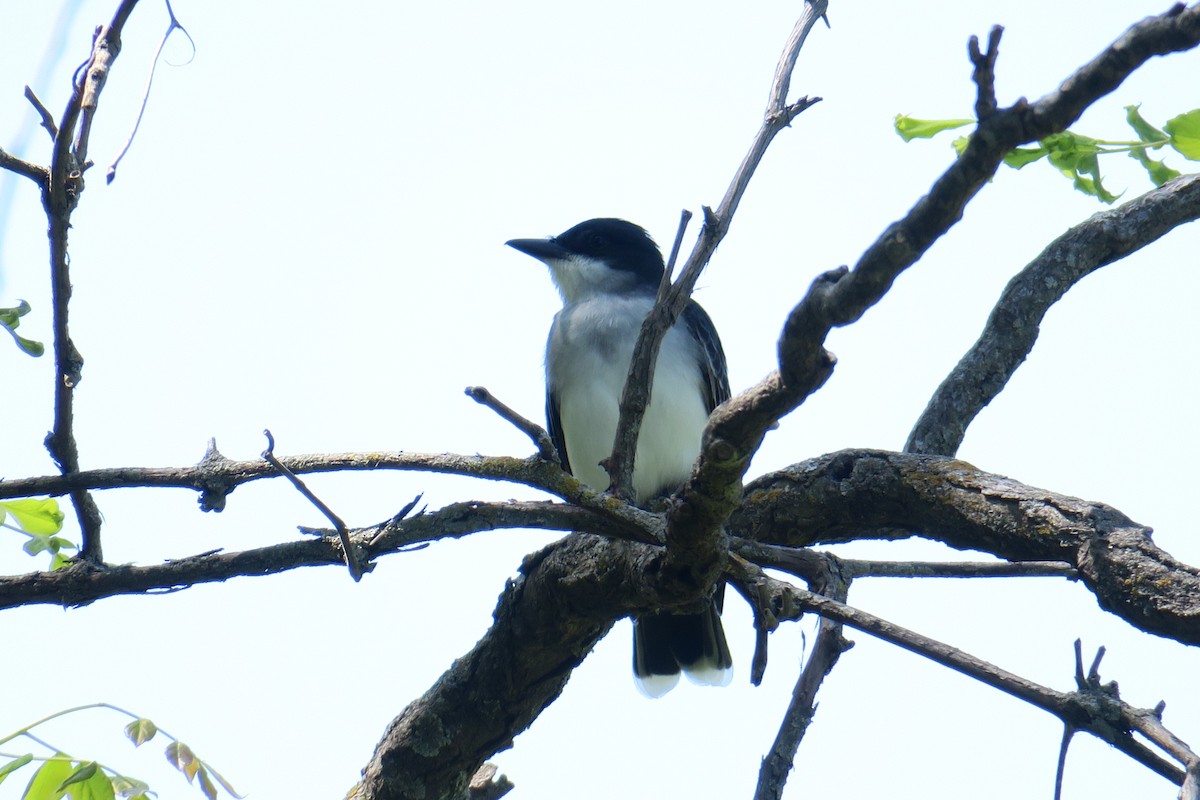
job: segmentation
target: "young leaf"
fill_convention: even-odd
[[[12,773],[31,762],[34,757],[30,754],[25,754],[0,767],[0,783],[2,783],[7,776]]]
[[[44,347],[42,343],[24,338],[15,332],[20,323],[19,318],[29,312],[31,308],[28,303],[22,300],[18,306],[10,308],[0,308],[0,326],[7,330],[13,337],[19,348],[28,354],[37,357],[44,354]]]
[[[139,746],[152,739],[156,734],[158,729],[151,720],[140,718],[129,723],[125,726],[124,731],[127,737],[133,742],[135,746]]]
[[[217,789],[209,778],[207,770],[202,765],[198,773],[200,788],[208,800],[216,800],[217,796]]]
[[[63,795],[59,788],[63,782],[70,777],[74,769],[70,761],[66,760],[66,755],[57,752],[56,757],[63,760],[51,760],[44,762],[31,779],[22,796],[22,800],[58,800]]]
[[[64,516],[54,498],[30,498],[0,502],[0,511],[6,511],[14,517],[19,528],[28,534],[51,534],[61,532]],[[0,516],[0,522],[4,517]]]
[[[1180,172],[1167,166],[1163,161],[1150,158],[1146,152],[1147,148],[1134,148],[1129,151],[1130,156],[1137,160],[1144,166],[1155,185],[1160,186],[1181,174]]]
[[[92,773],[86,780],[75,782],[66,788],[68,796],[73,800],[116,800],[113,784],[109,778],[101,769]]]
[[[169,762],[179,770],[184,773],[189,782],[193,781],[199,769],[199,764],[192,750],[184,743],[176,741],[168,745],[165,750],[165,754]]]
[[[1047,149],[1040,146],[1036,148],[1016,148],[1004,156],[1003,160],[1005,164],[1014,169],[1020,169],[1026,165],[1045,157],[1048,153]]]
[[[149,785],[143,781],[119,774],[113,776],[111,779],[112,788],[122,797],[134,800],[138,798],[145,799],[149,790]]]
[[[209,773],[221,786],[231,796],[240,800],[243,796],[239,794],[223,776],[219,773],[209,764],[205,764]]]
[[[1165,132],[1150,125],[1140,114],[1138,105],[1125,106],[1127,123],[1133,128],[1140,141],[1153,145],[1156,149],[1166,143],[1169,138]]]
[[[92,776],[96,774],[98,766],[96,762],[92,761],[80,765],[60,786],[58,790],[60,792],[66,791],[67,787],[73,784],[80,783],[89,780]]]
[[[974,119],[923,120],[910,117],[906,115],[896,115],[894,123],[895,130],[906,143],[915,138],[930,138],[943,131],[955,129],[974,123]]]
[[[1164,126],[1165,130],[1169,135],[1171,146],[1190,160],[1200,160],[1200,109],[1196,109],[1170,119]]]

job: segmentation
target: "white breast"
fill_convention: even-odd
[[[608,476],[598,463],[610,455],[619,413],[619,402],[640,324],[653,304],[650,297],[623,298],[605,295],[565,307],[555,318],[547,348],[547,381],[558,401],[560,417],[573,474],[599,491],[608,487]],[[707,419],[699,364],[700,350],[683,325],[678,323],[666,336],[657,362],[651,400],[643,421],[633,475],[634,490],[640,501],[675,488],[687,478],[699,453],[701,435]]]

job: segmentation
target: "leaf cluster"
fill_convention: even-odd
[[[63,554],[62,550],[74,550],[78,547],[68,540],[57,535],[62,529],[64,517],[55,498],[26,498],[0,502],[0,526],[25,535],[29,539],[22,547],[31,557],[43,552],[49,553],[51,558],[50,570],[61,569],[70,563],[69,558]]]
[[[1008,166],[1017,170],[1044,159],[1072,182],[1076,189],[1111,205],[1119,198],[1103,186],[1098,156],[1124,152],[1142,164],[1154,185],[1159,186],[1182,174],[1161,160],[1151,157],[1149,153],[1169,146],[1185,158],[1200,162],[1200,108],[1176,116],[1165,123],[1161,129],[1150,124],[1141,114],[1137,105],[1126,106],[1126,121],[1137,136],[1137,140],[1123,141],[1093,138],[1068,130],[1048,136],[1038,141],[1037,146],[1013,149],[1002,160]],[[931,138],[945,131],[957,129],[977,122],[966,118],[927,120],[898,114],[894,121],[895,131],[907,142],[920,138]],[[959,136],[952,144],[959,156],[967,149],[971,137]]]
[[[0,782],[35,761],[40,763],[21,796],[21,800],[115,800],[119,797],[131,800],[148,800],[154,793],[148,783],[93,760],[84,760],[72,757],[55,747],[51,756],[36,756],[30,752],[19,755],[0,752],[0,759],[7,758],[7,763],[0,764]],[[102,708],[135,718],[124,727],[125,735],[137,748],[161,734],[170,741],[164,752],[165,758],[210,800],[217,800],[219,786],[232,797],[241,797],[224,777],[209,764],[198,757],[190,747],[161,730],[152,721],[106,703],[98,703],[59,711],[0,739],[1,746],[22,736],[45,746],[45,741],[31,733],[35,728],[51,720],[90,709]]]

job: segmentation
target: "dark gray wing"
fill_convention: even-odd
[[[702,349],[700,364],[706,407],[709,413],[719,405],[729,399],[731,393],[728,379],[726,358],[715,327],[710,318],[700,305],[693,300],[684,309],[681,319],[693,336],[700,342]]]
[[[546,394],[546,412],[548,427],[548,432],[556,448],[562,469],[571,472],[566,446],[565,435],[562,427],[557,398],[548,387]]]

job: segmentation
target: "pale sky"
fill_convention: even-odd
[[[160,68],[138,138],[110,187],[102,174],[128,134],[167,12],[148,0],[132,16],[95,125],[89,186],[72,221],[73,335],[87,362],[77,397],[77,433],[84,467],[189,465],[200,459],[210,436],[231,459],[257,458],[269,426],[280,454],[388,450],[528,455],[529,441],[461,393],[479,383],[528,416],[541,419],[543,339],[559,302],[543,267],[502,242],[559,232],[591,216],[621,216],[647,227],[666,248],[681,210],[717,204],[759,124],[778,55],[800,3],[612,2],[584,9],[560,3],[319,3],[174,2],[198,49],[190,64]],[[182,738],[252,799],[339,797],[354,783],[388,722],[477,640],[520,557],[555,538],[546,532],[498,531],[386,558],[358,585],[336,567],[205,586],[165,596],[111,598],[81,610],[35,607],[4,612],[0,726],[5,732],[64,707],[103,700],[134,710]],[[1030,2],[834,3],[801,55],[792,92],[824,97],[775,141],[696,294],[722,332],[735,393],[770,371],[782,320],[818,272],[849,262],[916,201],[953,158],[949,138],[904,144],[891,130],[893,116],[969,117],[974,97],[965,40],[1005,25],[996,85],[1001,103],[1045,94],[1135,21],[1170,4],[1137,0],[1079,5]],[[1156,543],[1186,563],[1200,563],[1191,499],[1194,450],[1199,229],[1194,225],[1084,280],[1047,316],[1039,343],[1006,392],[971,427],[959,456],[981,468],[1057,492],[1106,502],[1156,530]],[[829,384],[769,436],[750,477],[846,446],[899,449],[933,389],[975,338],[1004,283],[1060,232],[1104,208],[1043,164],[1001,173],[968,208],[964,219],[859,322],[829,339],[840,362]],[[814,623],[788,624],[774,635],[765,685],[748,685],[753,638],[749,612],[733,592],[724,612],[737,672],[729,689],[679,688],[659,702],[643,699],[631,680],[629,622],[621,622],[574,675],[562,697],[495,763],[518,784],[512,798],[749,797],[789,695]],[[823,685],[817,718],[802,746],[786,796],[961,798],[1050,797],[1061,729],[1055,718],[867,635],[847,632],[857,643]],[[1060,690],[1073,688],[1072,640],[1109,648],[1101,670],[1137,706],[1167,701],[1165,722],[1186,741],[1200,745],[1200,652],[1141,633],[1101,610],[1086,589],[1059,580],[986,582],[863,580],[851,587],[850,603]],[[224,514],[201,514],[190,491],[128,490],[99,493],[107,560],[150,564],[218,548],[234,551],[297,538],[296,525],[323,526],[319,513],[282,481],[261,481],[235,491]],[[0,2],[0,145],[9,150],[33,114],[20,93],[27,82],[59,114],[74,66],[86,58],[93,25],[109,20],[116,0],[85,0],[48,81],[35,83],[60,3]],[[457,500],[539,496],[523,487],[409,473],[313,476],[309,484],[353,526],[384,520],[421,490],[432,509]],[[52,364],[0,343],[5,389],[0,474],[13,478],[54,472],[41,440],[51,424]],[[18,181],[0,239],[0,306],[31,302],[21,333],[50,342],[45,222],[32,183]],[[1199,105],[1200,53],[1155,60],[1075,126],[1095,138],[1130,139],[1122,106],[1137,103],[1155,125]],[[99,758],[151,782],[164,799],[200,796],[164,764],[157,741],[136,752],[120,735],[124,720],[95,713],[42,734],[74,755]],[[1094,738],[1079,736],[1069,756],[1065,798],[1173,798],[1176,789]],[[837,552],[877,558],[969,558],[935,544],[863,543]],[[1103,162],[1109,189],[1133,198],[1151,187],[1132,159],[1113,155]],[[43,566],[20,552],[20,537],[0,530],[0,570],[14,574]],[[48,141],[36,129],[22,156],[45,164]],[[0,800],[19,796],[30,767],[0,785]],[[166,48],[169,62],[188,61],[182,38]]]

